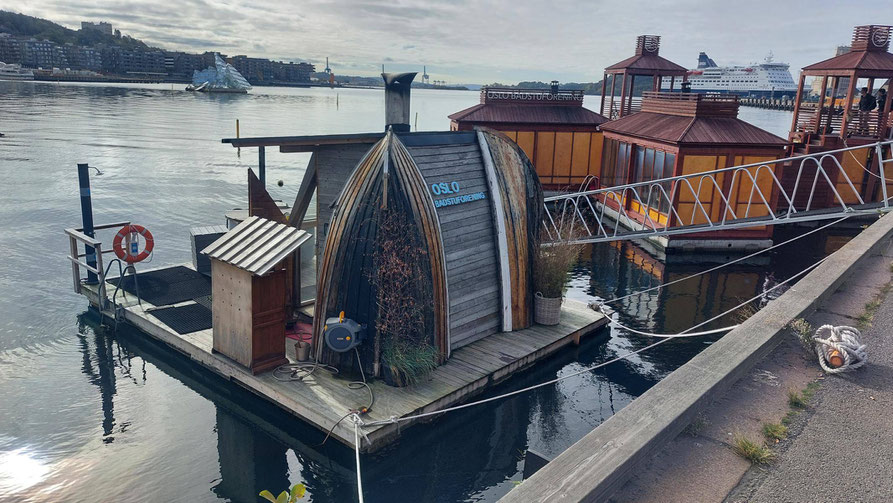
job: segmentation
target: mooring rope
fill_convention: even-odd
[[[850,214],[834,221],[801,234],[787,240],[738,258],[729,261],[705,270],[659,285],[608,300],[597,303],[606,305],[620,301],[632,297],[670,286],[705,274],[713,272],[733,264],[741,262],[785,245],[825,229],[850,218]]]
[[[824,325],[819,327],[813,337],[816,351],[820,365],[825,372],[832,374],[841,373],[861,367],[867,362],[867,346],[861,342],[861,332],[856,328],[844,325],[840,326]],[[843,363],[836,367],[832,360],[838,360],[838,357]]]
[[[696,329],[708,324],[760,298],[765,292],[761,293],[721,313],[672,336],[664,336],[658,341],[633,351],[628,352],[604,362],[590,366],[578,371],[517,390],[484,399],[439,410],[421,413],[402,417],[392,416],[388,419],[362,423],[361,426],[373,426],[398,423],[446,413],[471,407],[499,400],[520,394],[588,373],[616,362],[636,355],[674,339],[689,333]],[[823,258],[783,281],[766,290],[768,292],[781,287],[810,271],[825,261],[828,257]]]
[[[360,455],[360,426],[362,422],[358,414],[353,414],[353,418],[355,435],[355,452],[356,464],[357,486],[359,503],[364,503],[361,472]]]

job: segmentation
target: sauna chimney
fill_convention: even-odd
[[[410,72],[408,73],[381,73],[385,83],[385,131],[390,127],[396,132],[406,132],[410,131],[410,94],[412,81],[418,72]]]

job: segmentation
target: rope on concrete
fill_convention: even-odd
[[[820,365],[825,372],[834,374],[856,369],[864,365],[867,361],[867,346],[861,342],[861,334],[859,330],[853,327],[843,325],[841,326],[824,325],[818,328],[813,338]],[[842,358],[843,364],[836,367],[832,365],[831,359]]]

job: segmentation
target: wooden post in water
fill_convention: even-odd
[[[84,234],[91,237],[95,237],[89,176],[89,166],[85,163],[77,164],[79,182],[83,229]],[[97,266],[96,250],[91,246],[85,244],[86,263],[95,270]],[[87,279],[87,284],[95,284],[99,281],[97,274],[88,270]],[[77,253],[73,256],[77,259]]]

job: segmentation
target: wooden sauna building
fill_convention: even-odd
[[[793,155],[808,154],[869,144],[891,138],[891,81],[893,77],[893,54],[889,53],[892,27],[884,25],[866,25],[854,27],[850,52],[804,67],[800,76],[790,135]],[[882,195],[877,157],[873,148],[864,148],[837,155],[837,161],[859,193],[855,194],[835,163],[827,159],[823,164],[837,190],[847,203],[857,203],[859,195],[865,203],[882,200]],[[887,90],[885,102],[878,101],[875,110],[863,111],[859,108],[862,87],[867,89],[868,93],[877,96],[880,89]],[[837,205],[834,194],[824,186],[819,186],[813,207]],[[793,167],[786,170],[784,183],[792,188],[797,170]],[[818,96],[811,96],[807,79],[818,81]],[[801,206],[809,194],[805,189],[795,194]],[[888,183],[888,195],[893,194],[893,184]],[[892,178],[888,166],[885,178]]]
[[[600,162],[602,141],[598,126],[607,121],[605,117],[583,106],[584,94],[582,90],[559,90],[558,82],[552,82],[550,89],[526,89],[483,87],[480,93],[480,103],[450,115],[452,131],[470,131],[477,127],[491,128],[502,132],[513,141],[517,143],[533,163],[541,183],[546,190],[579,190],[580,186],[588,181],[595,165]]]
[[[738,97],[734,95],[715,95],[673,92],[644,92],[640,111],[601,125],[604,136],[603,160],[599,174],[603,187],[655,180],[783,158],[788,144],[785,140],[738,118]],[[648,216],[639,201],[648,204],[649,194],[641,193],[638,198],[610,199],[603,202],[616,211],[621,206],[640,224],[649,220],[664,225],[669,218],[680,219],[686,224],[698,224],[706,221],[702,213],[695,211],[695,203],[699,201],[714,219],[720,219],[727,206],[713,189],[704,189],[697,193],[683,184],[665,186],[666,194],[671,196],[674,212],[670,211],[671,199],[652,192]],[[771,244],[771,227],[760,227],[658,238],[664,248],[703,249],[740,249],[764,247]],[[751,181],[739,178],[734,181],[737,187],[727,187],[733,180],[728,176],[720,182],[736,196],[729,201],[735,211],[746,204],[751,194]],[[759,187],[766,195],[774,192],[769,174],[764,170],[755,178]],[[765,207],[751,212],[750,216],[765,215]]]
[[[612,120],[624,117],[640,110],[643,98],[642,93],[646,91],[656,92],[661,90],[663,81],[668,80],[669,92],[675,91],[678,81],[679,85],[687,79],[687,69],[659,55],[661,37],[657,35],[639,35],[636,40],[635,54],[606,68],[602,82],[600,114]]]
[[[86,295],[105,317],[130,323],[205,368],[275,404],[316,427],[351,447],[356,443],[353,423],[344,420],[346,410],[365,410],[361,450],[376,450],[396,438],[401,428],[388,419],[435,411],[466,400],[605,326],[608,318],[576,301],[565,299],[558,326],[533,324],[534,288],[532,266],[544,209],[542,185],[525,151],[507,134],[491,129],[433,132],[409,132],[410,87],[414,74],[387,74],[385,78],[385,127],[379,132],[327,135],[223,139],[235,148],[258,148],[258,166],[248,170],[248,210],[241,217],[230,211],[231,228],[221,236],[217,229],[199,228],[193,234],[196,251],[210,261],[210,272],[193,264],[147,268],[137,263],[138,272],[122,279],[101,277],[94,285],[81,279],[82,267],[95,274],[103,271],[100,239],[68,228],[76,292]],[[312,153],[294,202],[285,216],[266,189],[265,148]],[[412,380],[397,362],[410,358],[430,364]],[[85,262],[78,243],[96,248],[100,262],[92,266]],[[298,363],[309,342],[309,361]],[[366,381],[367,387],[355,388],[349,382]],[[419,420],[414,416],[401,423],[402,428]],[[107,230],[122,223],[95,227]]]

